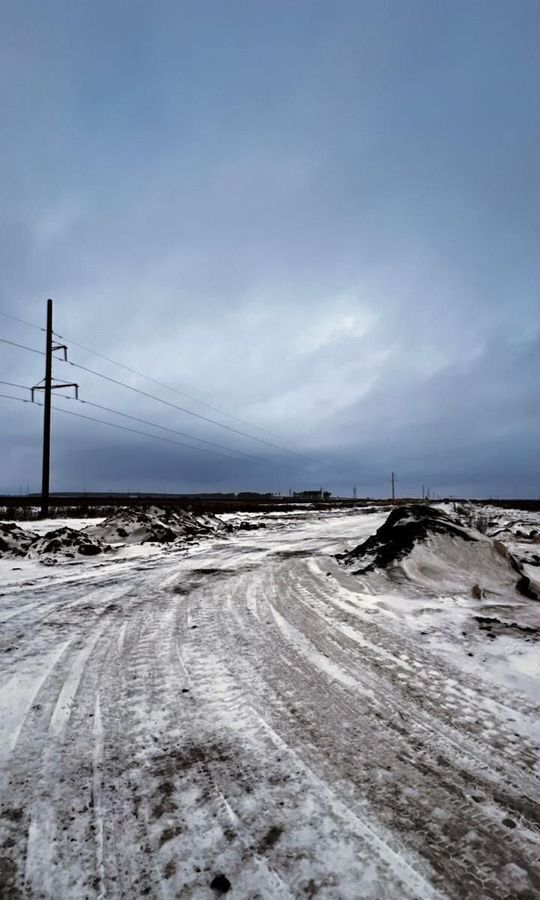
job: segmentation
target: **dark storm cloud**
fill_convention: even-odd
[[[198,455],[147,439],[58,415],[54,477],[57,487],[95,486],[176,489],[280,489],[314,483],[349,492],[356,481],[366,494],[387,491],[388,468],[399,469],[403,490],[428,483],[447,493],[538,494],[535,450],[539,437],[532,390],[538,366],[538,87],[535,38],[538,8],[526,0],[516,6],[505,3],[171,3],[4,5],[0,73],[4,85],[0,229],[1,309],[41,323],[45,296],[55,296],[57,331],[290,439],[321,462],[278,453],[79,372],[82,397],[291,466],[282,470]],[[39,475],[39,412],[2,400],[2,489],[37,486]],[[41,378],[42,358],[3,346],[0,378],[30,384]],[[73,346],[72,358],[196,410],[202,408],[142,382]],[[38,347],[43,335],[1,319],[0,334]],[[58,364],[57,375],[73,380],[74,371]]]

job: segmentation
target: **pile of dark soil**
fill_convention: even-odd
[[[385,568],[409,554],[417,543],[425,541],[430,535],[443,535],[459,538],[466,541],[474,541],[478,539],[470,531],[460,526],[442,511],[425,505],[413,504],[392,509],[386,520],[376,533],[351,551],[337,555],[338,559],[349,565],[359,560],[362,566],[357,573],[367,573],[379,568]]]
[[[162,508],[153,506],[120,508],[99,524],[89,526],[87,533],[99,539],[113,544],[124,543],[128,544],[149,543],[169,543],[181,541],[187,543],[201,538],[224,535],[240,529],[250,530],[264,526],[245,520],[234,520],[225,523],[215,515],[207,514],[194,514],[187,510],[180,510],[168,507]]]
[[[515,622],[506,622],[494,617],[487,617],[478,615],[473,617],[479,624],[480,629],[489,632],[488,636],[493,638],[500,634],[512,633],[516,632],[524,636],[528,639],[540,640],[540,629],[533,627],[519,624]]]
[[[8,523],[0,522],[0,557],[17,557],[26,555],[30,546],[37,536],[32,532],[21,528],[13,523]]]
[[[67,527],[62,527],[34,539],[29,547],[26,555],[33,558],[46,558],[50,559],[61,558],[75,558],[81,556],[90,557],[109,551],[108,547],[98,540],[89,536],[85,531],[81,531]]]
[[[230,524],[230,530],[243,530],[250,531],[262,529],[266,528],[266,524],[261,522],[252,521],[246,520],[242,520]]]
[[[171,543],[181,538],[187,540],[211,531],[207,523],[198,521],[195,516],[186,511],[177,511],[170,509],[132,507],[117,510],[100,524],[90,526],[87,530],[87,534],[110,543]]]
[[[540,600],[537,587],[526,573],[523,563],[513,556],[501,541],[491,539],[472,528],[465,526],[441,510],[424,505],[412,504],[394,508],[377,532],[351,551],[338,555],[337,559],[347,565],[359,565],[354,570],[354,574],[368,574],[377,570],[386,570],[390,578],[412,579],[419,583],[433,585],[433,580],[449,585],[445,590],[452,590],[451,585],[460,585],[460,591],[470,576],[472,596],[480,600],[484,593],[514,590],[531,600]],[[421,552],[411,566],[411,554],[416,547]]]

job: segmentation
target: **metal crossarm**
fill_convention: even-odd
[[[75,399],[79,399],[78,394],[79,385],[76,383],[60,383],[56,384],[51,384],[50,387],[51,390],[67,388],[74,388],[75,392]],[[31,394],[32,402],[34,402],[34,391],[44,391],[48,388],[44,385],[37,385],[31,388]]]

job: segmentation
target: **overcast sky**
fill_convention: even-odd
[[[57,332],[196,398],[190,401],[70,344],[70,359],[260,439],[250,439],[71,367],[55,364],[56,378],[79,382],[82,398],[249,455],[217,456],[58,413],[54,414],[53,489],[284,490],[324,486],[339,494],[388,495],[390,471],[395,469],[401,494],[418,494],[423,483],[442,495],[539,496],[540,194],[538,3],[534,0],[290,0],[130,2],[4,0],[0,14],[1,150],[0,199],[0,310],[43,326],[46,297],[54,297]],[[0,491],[38,490],[40,481],[42,410],[0,397]],[[0,379],[31,386],[43,377],[43,357],[0,343]],[[180,441],[186,438],[60,398],[57,406]],[[41,350],[44,333],[0,316],[0,336]],[[25,391],[0,384],[0,392],[24,397]],[[242,424],[197,400],[244,420]]]

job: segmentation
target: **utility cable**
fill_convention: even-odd
[[[232,458],[227,454],[178,441],[133,428],[75,412],[53,404],[52,408],[56,411],[82,419],[140,435],[160,441],[175,444],[186,448],[229,459]],[[8,399],[25,403],[35,406],[43,407],[43,404],[36,401],[29,400],[11,395],[0,393],[0,398]],[[254,457],[255,461],[263,465],[273,465],[258,457]]]
[[[294,469],[292,466],[282,463],[264,460],[259,456],[230,448],[216,442],[211,441],[158,424],[123,412],[109,407],[79,398],[65,397],[61,399],[70,400],[75,400],[79,402],[132,420],[144,424],[205,444],[209,446],[216,447],[226,452],[230,458],[243,458],[260,462],[269,465]],[[10,386],[20,388],[26,390],[31,390],[25,385],[0,380],[0,384],[4,384]]]
[[[15,400],[20,402],[32,404],[32,400],[1,393],[0,394],[0,398]],[[37,405],[41,406],[42,404],[37,403]]]
[[[169,401],[132,386],[85,366],[70,360],[63,360],[61,359],[57,361],[64,363],[101,378],[109,382],[125,388],[154,401],[159,402],[167,406],[224,429],[278,450],[287,453],[300,456],[303,455],[295,451],[286,449],[261,438],[258,438],[238,429],[229,426],[173,403]]]
[[[19,388],[30,391],[30,389],[26,385],[22,385],[17,383],[13,383],[8,381],[1,381],[0,379],[0,384],[14,387]]]
[[[216,442],[209,441],[148,420],[137,417],[109,407],[79,398],[60,395],[57,399],[81,403],[128,419],[184,437],[206,444],[210,446],[219,448],[223,451],[231,458],[246,459],[264,463],[266,465],[270,465],[282,467],[293,468],[284,463],[280,463],[266,460],[259,456],[230,448]],[[194,449],[202,449],[195,446]]]
[[[0,342],[22,349],[44,356],[45,356],[45,352],[21,344],[4,338],[0,338]]]
[[[12,320],[41,331],[46,333],[46,329],[34,323],[31,323],[19,317],[0,311],[0,315],[4,317]]]
[[[320,465],[322,463],[326,466],[340,472],[349,474],[350,470],[344,468],[301,452],[288,449],[249,434],[187,409],[164,399],[132,386],[85,366],[70,360],[59,359],[58,362],[70,365],[84,371],[150,399],[209,423],[265,445],[284,453],[290,454],[304,460],[310,459]]]
[[[74,367],[143,396],[201,420],[217,426],[285,453],[300,457],[309,458],[306,454],[285,448],[249,434],[187,409],[164,399],[132,386],[83,365],[70,360],[57,359],[57,361]],[[44,352],[0,337],[0,342],[44,356]],[[329,467],[341,472],[350,472],[343,467],[311,457],[313,461],[319,464],[322,462]]]
[[[72,345],[104,360],[114,365],[153,383],[160,387],[167,389],[194,402],[206,407],[239,423],[262,432],[270,435],[280,440],[288,441],[288,439],[271,431],[232,414],[218,407],[179,389],[158,380],[142,372],[79,343],[57,332],[53,332],[56,337],[67,342]]]
[[[216,412],[251,428],[270,435],[281,440],[287,441],[288,439],[269,430],[249,422],[205,401],[179,389],[158,380],[142,372],[124,364],[57,332],[52,331],[56,337],[67,342],[71,345],[75,346],[116,366],[175,393]],[[46,333],[43,327],[8,313],[0,312],[4,317]]]

